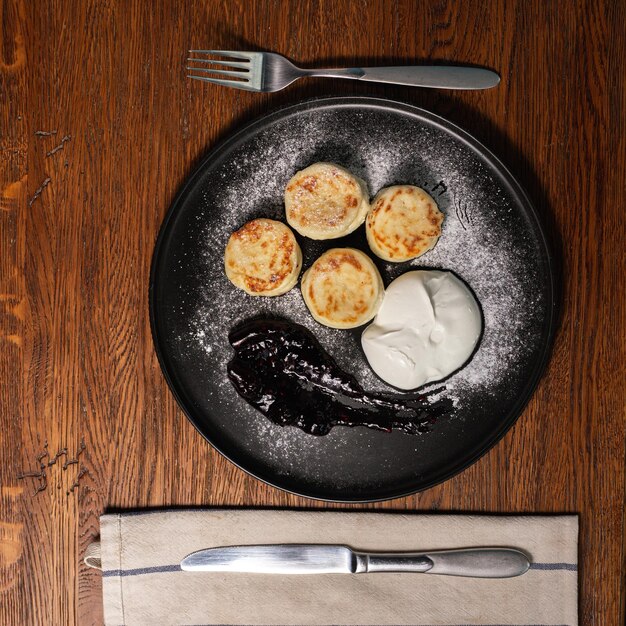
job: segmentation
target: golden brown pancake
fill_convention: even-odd
[[[254,296],[276,296],[286,293],[296,284],[302,264],[302,253],[293,233],[288,226],[275,220],[261,218],[250,221],[231,235],[225,250],[224,260],[226,275],[235,286]]]
[[[338,238],[351,232],[363,223],[369,209],[369,197],[366,184],[343,167],[330,163],[321,162],[310,166],[294,175],[287,184],[285,191],[285,204],[287,221],[291,227],[304,236],[320,240]]]
[[[409,185],[398,185],[381,190],[375,198],[366,220],[366,230],[367,240],[373,252],[382,259],[393,262],[401,262],[416,258],[434,247],[441,233],[441,227],[444,216],[439,210],[434,199],[422,189]]]
[[[351,248],[333,248],[321,255],[303,275],[301,283],[301,288],[304,300],[314,318],[320,323],[330,327],[343,329],[357,327],[372,319],[379,309],[384,293],[384,287],[380,274],[371,259],[361,251]]]

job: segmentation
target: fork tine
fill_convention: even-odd
[[[205,59],[192,57],[187,59],[187,61],[201,63],[207,63],[219,65],[228,66],[246,69],[250,69],[250,62],[246,62],[228,61],[221,60]]]
[[[194,71],[199,72],[216,74],[222,76],[229,76],[238,77],[245,80],[247,83],[248,77],[248,72],[238,70],[234,71],[222,70],[210,68],[205,68],[191,67],[187,66],[186,69],[190,71]]]
[[[192,75],[194,74],[188,74],[187,77],[189,78],[211,83],[219,85],[227,86],[250,91],[258,91],[258,89],[255,89],[249,86],[251,84],[247,81],[243,81],[225,80],[210,78],[202,76]]]
[[[241,60],[245,60],[249,61],[251,58],[248,53],[235,51],[213,50],[189,50],[189,53],[204,54],[210,54],[227,57],[234,58]]]

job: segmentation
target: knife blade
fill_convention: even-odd
[[[525,573],[530,567],[529,557],[519,550],[511,548],[472,548],[409,553],[376,553],[356,551],[344,545],[302,544],[275,544],[271,545],[249,545],[214,547],[191,553],[180,562],[182,571],[237,572],[292,575],[313,574],[354,574],[378,572],[411,572],[486,578],[502,578],[518,576]]]

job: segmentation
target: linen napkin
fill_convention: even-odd
[[[110,625],[184,624],[239,625],[429,625],[577,625],[577,549],[578,521],[576,516],[514,516],[359,512],[343,511],[327,512],[270,510],[212,509],[208,510],[176,510],[102,515],[100,543],[91,545],[85,558],[88,565],[102,568],[105,624]],[[208,547],[260,543],[339,543],[364,551],[420,551],[465,547],[507,546],[521,549],[531,557],[531,570],[519,577],[507,579],[479,579],[421,574],[392,573],[312,575],[300,576],[228,573],[184,572],[178,564],[188,553]]]

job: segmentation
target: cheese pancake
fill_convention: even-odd
[[[303,275],[301,283],[301,288],[304,300],[312,315],[318,322],[329,327],[342,329],[358,327],[372,319],[376,314],[381,304],[384,293],[384,287],[380,274],[371,259],[361,251],[350,248],[333,248],[321,255]]]
[[[302,266],[302,253],[293,233],[288,226],[275,220],[261,218],[250,221],[231,235],[225,250],[224,260],[226,275],[235,286],[254,296],[277,296],[285,293],[295,286]]]
[[[351,232],[363,223],[369,209],[369,196],[366,183],[342,167],[331,163],[320,162],[310,166],[294,175],[287,184],[285,191],[286,218],[289,225],[302,235],[313,239],[322,240],[341,237]]]
[[[441,234],[441,226],[445,216],[439,210],[434,199],[422,189],[409,185],[399,185],[383,189],[376,196],[366,220],[366,230],[367,240],[372,251],[383,260],[394,262],[401,262],[416,258],[434,247]]]

